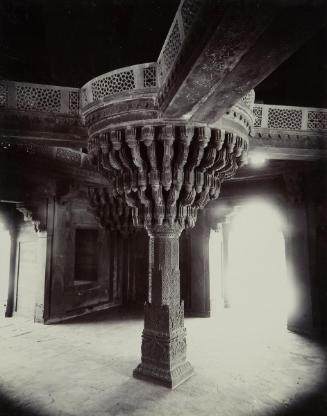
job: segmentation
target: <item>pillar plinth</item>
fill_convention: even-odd
[[[190,364],[186,359],[186,331],[184,327],[184,305],[180,298],[179,246],[179,237],[183,228],[179,225],[170,226],[162,225],[147,228],[150,238],[150,264],[148,301],[145,305],[144,311],[145,315],[144,322],[144,328],[142,336],[142,355],[141,362],[133,373],[134,377],[152,381],[170,388],[175,388],[193,374],[193,370]]]

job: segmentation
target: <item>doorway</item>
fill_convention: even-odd
[[[285,226],[282,215],[275,205],[269,201],[263,200],[251,200],[236,207],[228,224],[223,224],[224,231],[223,236],[223,244],[227,253],[224,259],[226,264],[222,267],[220,291],[223,300],[222,305],[229,316],[241,325],[251,326],[251,328],[266,328],[270,331],[276,332],[285,331],[287,327],[287,317],[294,303],[293,296],[287,276],[285,253],[285,241],[283,231]],[[220,253],[222,247],[217,247]]]

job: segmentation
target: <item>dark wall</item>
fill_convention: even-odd
[[[56,201],[54,209],[52,247],[50,259],[51,263],[50,306],[47,323],[118,305],[122,304],[122,289],[124,269],[123,264],[123,239],[118,233],[109,231],[101,227],[92,212],[86,197],[82,195],[73,197],[67,196],[61,201]],[[80,268],[81,263],[90,271],[84,275]],[[92,241],[82,241],[88,235],[92,235]]]
[[[79,187],[63,192],[59,183],[55,186],[43,178],[43,184],[41,188],[36,181],[24,187],[10,186],[11,210],[18,214],[10,226],[14,250],[11,263],[10,280],[11,284],[8,316],[17,314],[38,322],[51,323],[94,311],[120,305],[123,301],[123,282],[130,271],[129,262],[129,241],[124,239],[119,233],[111,232],[100,226],[88,201],[87,188]],[[0,196],[6,196],[7,188],[2,186]],[[83,265],[89,273],[82,273]]]
[[[190,316],[206,317],[210,316],[210,288],[209,277],[209,245],[210,229],[207,225],[205,211],[199,213],[196,225],[194,229],[183,231],[184,235],[180,242],[181,286],[181,291],[185,304],[185,313]]]
[[[146,231],[142,229],[136,229],[132,234],[125,238],[124,265],[126,272],[125,271],[124,289],[123,293],[124,297],[124,304],[130,306],[142,307],[142,305],[148,300],[149,251],[149,238]]]
[[[324,169],[311,176],[305,175],[303,178],[303,196],[305,201],[306,215],[308,227],[308,247],[309,261],[310,287],[312,295],[312,316],[314,332],[319,336],[327,340],[327,282],[326,278],[327,272],[327,195],[327,171]]]

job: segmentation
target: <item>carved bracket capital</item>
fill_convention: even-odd
[[[20,203],[16,205],[16,209],[23,214],[25,223],[26,222],[31,222],[33,223],[35,232],[40,233],[46,231],[47,228],[45,219],[41,218],[42,216],[39,212],[39,211],[38,207],[29,203]]]

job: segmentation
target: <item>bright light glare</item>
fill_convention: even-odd
[[[240,208],[233,220],[229,243],[229,276],[231,288],[231,301],[233,310],[238,309],[240,315],[259,325],[269,325],[269,329],[285,329],[289,308],[293,306],[294,302],[286,274],[284,239],[281,227],[281,219],[277,212],[269,204],[258,201],[246,205]]]
[[[250,154],[250,159],[249,157],[250,163],[250,164],[256,167],[259,167],[265,165],[266,161],[266,158],[264,154],[263,153],[259,153],[255,152],[255,153]]]

